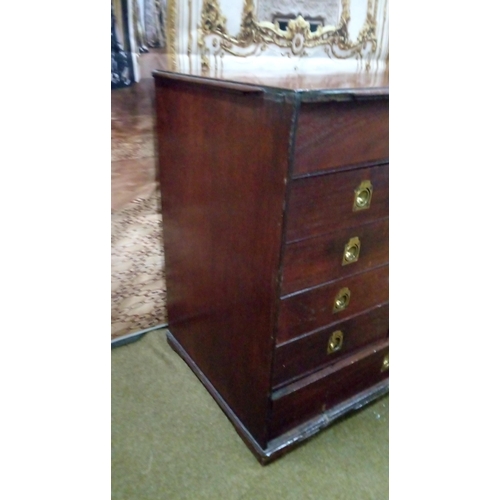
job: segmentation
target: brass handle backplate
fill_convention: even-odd
[[[345,310],[349,303],[351,294],[350,290],[347,287],[340,290],[335,297],[333,307],[333,313],[336,313]]]
[[[342,265],[350,264],[358,261],[360,252],[360,245],[361,247],[360,241],[358,237],[355,237],[350,239],[344,248],[343,258],[342,261]]]
[[[389,354],[386,354],[384,357],[381,369],[381,372],[385,371],[389,369]]]
[[[342,348],[343,340],[343,335],[342,331],[338,330],[334,332],[333,332],[329,339],[327,347],[327,354],[330,354],[334,352],[338,351]]]
[[[354,190],[354,196],[353,211],[357,211],[367,209],[370,207],[373,191],[373,187],[370,181],[366,180],[361,182],[359,186]]]

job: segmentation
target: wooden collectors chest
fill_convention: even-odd
[[[334,81],[289,79],[278,83],[221,80],[157,71],[155,76],[158,149],[166,265],[169,341],[211,393],[260,462],[265,464],[326,426],[348,411],[359,408],[388,391],[388,180],[388,127],[389,103],[387,76],[373,84],[363,83],[360,77]]]

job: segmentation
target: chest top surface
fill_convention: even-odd
[[[246,74],[228,73],[217,78],[200,76],[193,74],[158,70],[153,72],[154,78],[158,80],[169,80],[191,82],[200,85],[213,86],[241,92],[257,93],[259,92],[296,94],[303,101],[345,100],[368,97],[389,97],[389,74],[388,70],[381,72],[344,73],[306,74],[298,72],[280,75],[264,71],[250,72]]]

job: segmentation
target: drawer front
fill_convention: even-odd
[[[282,296],[307,288],[367,270],[388,263],[389,255],[389,219],[385,218],[371,223],[349,228],[342,229],[326,235],[310,238],[289,244],[285,248],[283,268],[282,288],[281,292]]]
[[[389,102],[387,98],[382,100],[339,102],[309,103],[302,103],[298,117],[295,148],[295,157],[294,172],[295,176],[338,168],[347,165],[354,165],[368,162],[389,160]]]
[[[296,180],[292,181],[288,212],[287,232],[286,239],[289,243],[310,237],[326,234],[338,229],[356,226],[389,216],[389,164],[381,165]]]
[[[385,304],[372,310],[318,331],[282,345],[278,346],[275,352],[275,357],[273,375],[273,387],[277,387],[295,378],[306,374],[327,365],[352,352],[370,343],[387,338],[389,329],[389,305]]]
[[[389,348],[388,340],[373,344],[365,349],[354,354],[325,369],[297,382],[276,391],[272,393],[272,413],[270,423],[270,440],[313,417],[337,405],[387,378],[389,374],[388,365],[388,352]]]
[[[389,265],[381,267],[325,285],[289,296],[281,300],[277,336],[277,344],[296,338],[304,334],[332,324],[389,301]]]

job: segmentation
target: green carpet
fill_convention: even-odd
[[[387,396],[335,424],[293,451],[265,467],[260,465],[238,436],[232,425],[184,362],[172,350],[166,342],[165,330],[157,330],[147,334],[139,341],[112,350],[112,500],[214,499],[221,500],[309,499],[316,500],[384,500],[388,498],[388,440],[389,400]]]

